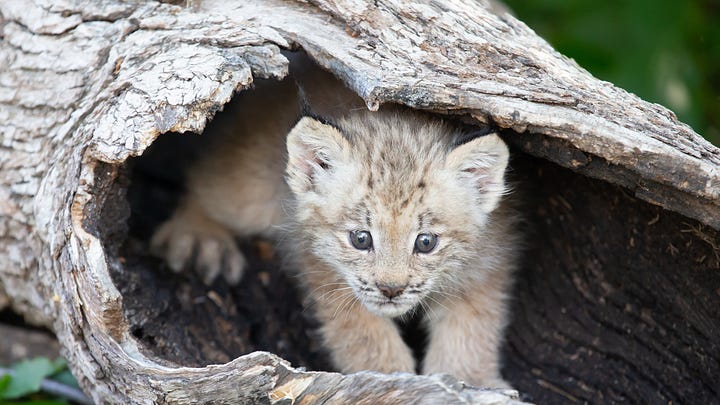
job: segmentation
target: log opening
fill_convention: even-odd
[[[245,276],[257,275],[248,288],[231,289],[221,283],[208,288],[192,275],[174,275],[163,269],[159,260],[149,257],[146,250],[146,235],[132,214],[133,201],[138,193],[154,189],[140,183],[147,180],[133,161],[113,165],[90,159],[85,166],[86,178],[76,196],[73,215],[89,260],[98,260],[93,272],[81,269],[76,278],[84,307],[78,310],[91,355],[103,354],[103,362],[90,361],[98,381],[103,380],[116,390],[132,392],[133,397],[156,403],[219,403],[293,403],[297,400],[313,401],[319,398],[336,403],[375,403],[400,404],[415,398],[424,403],[443,403],[452,402],[520,404],[513,391],[483,390],[465,385],[450,376],[414,376],[406,374],[386,375],[366,371],[346,376],[336,373],[307,372],[304,367],[295,368],[275,354],[253,350],[270,349],[314,369],[330,369],[314,336],[311,327],[300,306],[291,304],[296,300],[292,285],[276,268],[265,276],[258,275],[274,267],[272,261],[252,260],[253,267]],[[112,394],[95,385],[94,398],[104,403]],[[112,275],[116,290],[102,278]],[[80,375],[80,384],[87,384],[86,376]],[[170,213],[168,204],[161,215]],[[182,135],[168,134],[164,139]],[[102,377],[113,375],[112,381]]]
[[[319,342],[314,321],[303,309],[290,277],[277,269],[279,261],[269,253],[268,241],[248,241],[241,246],[249,256],[251,265],[240,288],[230,288],[220,281],[208,288],[192,273],[176,275],[164,268],[162,262],[148,255],[147,240],[156,225],[171,214],[182,191],[182,172],[193,159],[193,152],[206,143],[208,135],[168,133],[159,137],[140,157],[117,163],[107,163],[90,158],[85,160],[80,190],[76,194],[72,214],[83,249],[94,266],[94,272],[82,271],[78,280],[82,303],[93,303],[78,312],[86,319],[87,334],[95,336],[93,352],[107,350],[107,346],[117,345],[107,356],[138,361],[144,372],[114,380],[113,384],[123,384],[122,389],[132,389],[141,381],[153,381],[147,392],[158,403],[190,403],[194,402],[233,403],[245,401],[274,403],[296,398],[325,398],[339,402],[403,403],[413,396],[431,403],[453,399],[475,403],[515,403],[512,392],[485,390],[467,386],[448,376],[384,375],[366,372],[345,376],[335,373],[312,373],[303,370],[332,370]],[[275,354],[292,361],[296,369]],[[295,391],[286,393],[287,385]],[[112,277],[112,284],[103,278]],[[113,373],[110,368],[101,373]]]
[[[720,395],[712,381],[720,370],[712,360],[720,359],[720,348],[712,337],[719,335],[720,317],[711,310],[720,306],[720,263],[717,232],[700,223],[635,198],[622,187],[589,178],[522,152],[532,146],[534,154],[573,154],[571,147],[541,142],[539,135],[506,131],[503,136],[515,147],[510,171],[526,217],[527,249],[522,269],[518,273],[513,318],[504,352],[504,376],[523,393],[524,399],[544,403],[651,398],[655,401],[682,402],[698,398],[709,400]],[[199,367],[228,361],[255,350],[271,351],[299,366],[315,370],[331,370],[310,313],[303,311],[292,279],[279,269],[277,258],[268,256],[268,241],[251,241],[241,244],[252,263],[240,287],[231,289],[220,280],[208,288],[193,274],[175,275],[147,253],[147,240],[155,226],[170,215],[182,190],[182,173],[209,136],[171,133],[160,136],[140,158],[136,158],[118,172],[115,190],[102,209],[105,247],[119,258],[110,270],[122,296],[130,331],[148,353],[170,364]]]

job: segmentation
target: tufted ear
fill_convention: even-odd
[[[488,213],[496,208],[502,196],[506,191],[506,185],[504,179],[504,174],[508,163],[509,153],[507,146],[497,134],[491,134],[476,138],[458,146],[447,155],[445,164],[447,169],[454,172],[471,187],[476,188],[479,192],[479,201],[483,210]]]
[[[289,133],[287,139],[288,162],[286,167],[287,181],[292,191],[297,194],[312,190],[320,179],[333,169],[336,165],[344,160],[349,152],[349,143],[337,128],[329,124],[324,123],[317,119],[309,117],[302,117]]]

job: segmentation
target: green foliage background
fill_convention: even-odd
[[[76,389],[80,393],[78,384],[67,368],[67,361],[61,358],[53,360],[43,357],[30,358],[13,365],[10,370],[13,375],[4,373],[7,369],[0,367],[0,405],[66,405],[70,403],[65,399],[41,392],[42,381],[49,378],[61,384],[70,389]]]
[[[598,78],[611,82],[649,101],[661,104],[674,111],[680,120],[690,125],[697,132],[716,145],[720,145],[720,0],[611,0],[603,2],[584,0],[505,0],[518,17],[565,55],[572,58]]]

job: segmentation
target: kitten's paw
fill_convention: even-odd
[[[210,285],[221,273],[230,285],[237,285],[242,277],[243,271],[246,265],[246,259],[236,246],[233,235],[222,226],[198,213],[188,209],[180,208],[173,217],[162,225],[154,234],[151,241],[151,253],[166,260],[168,267],[175,272],[179,272],[192,269],[200,276],[205,284]]]

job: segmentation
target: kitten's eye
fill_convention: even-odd
[[[349,239],[351,243],[356,249],[363,250],[368,250],[373,247],[372,241],[372,237],[369,231],[351,231],[349,234]]]
[[[433,234],[419,234],[416,239],[415,244],[415,251],[421,253],[429,253],[436,247],[437,243],[437,236]]]

